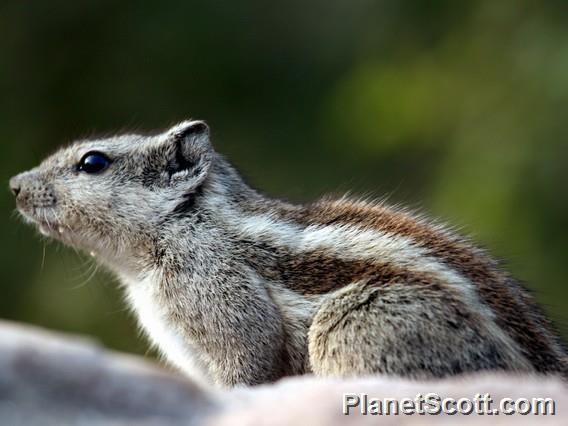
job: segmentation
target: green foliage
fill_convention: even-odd
[[[48,152],[74,138],[123,130],[153,130],[188,117],[204,118],[212,125],[214,144],[238,165],[253,184],[268,193],[302,201],[329,192],[353,191],[409,204],[461,227],[507,263],[516,276],[524,280],[561,326],[567,319],[566,253],[568,205],[567,183],[568,146],[565,114],[568,109],[568,11],[563,2],[421,1],[323,1],[274,3],[259,1],[117,2],[92,0],[81,2],[3,2],[0,6],[0,142],[1,181],[38,163]],[[99,272],[83,286],[90,274],[82,257],[53,243],[43,245],[37,236],[11,214],[15,203],[6,189],[0,197],[3,278],[0,287],[0,316],[94,335],[115,348],[144,352],[111,277]]]

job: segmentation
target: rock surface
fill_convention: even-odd
[[[568,388],[557,379],[537,377],[513,377],[501,375],[483,375],[426,383],[381,377],[345,380],[308,377],[286,379],[273,385],[224,391],[204,390],[178,374],[170,372],[142,359],[105,350],[89,339],[67,336],[23,325],[0,321],[0,424],[5,425],[218,425],[330,425],[398,424],[422,425],[429,424],[542,424],[568,424]],[[425,394],[435,392],[442,398],[472,398],[476,394],[490,393],[495,402],[504,397],[513,398],[551,397],[556,401],[556,414],[544,416],[526,415],[438,415],[398,415],[386,416],[360,415],[360,408],[352,409],[349,417],[342,414],[344,393],[367,393],[370,398],[413,398],[419,393]]]

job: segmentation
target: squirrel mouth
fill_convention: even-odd
[[[65,231],[65,227],[59,224],[57,220],[49,217],[50,216],[49,212],[45,211],[39,211],[34,209],[33,213],[19,207],[19,211],[24,220],[33,224],[37,226],[41,234],[47,237],[61,238]]]
[[[51,237],[55,236],[56,237],[60,237],[62,236],[64,232],[64,228],[61,226],[50,222],[44,221],[38,221],[37,223],[39,231],[45,236]]]

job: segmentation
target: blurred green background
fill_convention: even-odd
[[[529,286],[566,336],[568,316],[567,254],[568,228],[568,8],[565,1],[333,0],[270,2],[261,0],[233,1],[28,1],[0,2],[0,180],[4,186],[0,197],[2,278],[0,288],[0,317],[93,335],[112,348],[142,353],[147,350],[111,276],[96,269],[88,258],[41,238],[14,215],[14,201],[6,186],[10,176],[34,166],[57,147],[76,138],[125,130],[156,130],[188,117],[207,119],[212,129],[214,145],[238,166],[253,185],[266,192],[301,202],[332,191],[388,196],[392,202],[407,204],[460,227],[499,257],[506,259],[512,272]]]

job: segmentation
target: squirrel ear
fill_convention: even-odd
[[[211,164],[213,151],[209,138],[209,128],[205,122],[201,121],[186,121],[176,125],[167,131],[164,135],[171,150],[169,150],[171,154],[167,166],[167,172],[173,185],[183,182],[189,183],[193,188],[199,185],[206,177]]]

